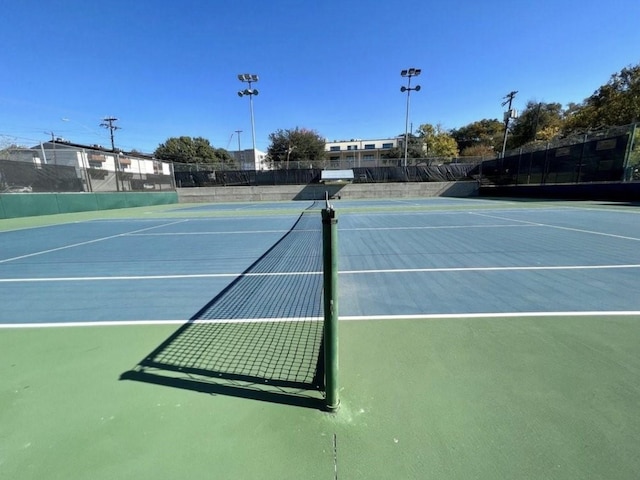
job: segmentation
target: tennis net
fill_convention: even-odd
[[[322,234],[319,210],[322,202],[318,202],[301,214],[291,229],[260,258],[198,312],[184,325],[139,363],[134,372],[127,372],[126,378],[167,384],[159,376],[179,377],[190,382],[215,382],[217,386],[231,382],[234,392],[238,388],[263,391],[276,387],[282,392],[302,394],[306,391],[320,391],[323,386],[323,368],[322,345],[323,338],[322,265]],[[201,384],[194,389],[203,389]]]

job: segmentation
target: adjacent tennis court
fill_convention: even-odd
[[[341,407],[335,415],[322,412],[322,276],[320,202],[178,205],[57,216],[30,226],[24,219],[0,222],[0,338],[2,390],[0,397],[0,475],[9,478],[181,478],[186,477],[263,478],[632,478],[639,467],[640,388],[636,381],[640,372],[640,210],[637,206],[591,202],[529,202],[438,198],[333,202],[338,214]]]

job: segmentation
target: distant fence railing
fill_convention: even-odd
[[[13,148],[0,151],[0,193],[55,192],[108,192],[131,191],[175,190],[173,167],[171,163],[119,153],[115,153],[88,149],[66,148],[62,145],[55,149],[31,149]]]

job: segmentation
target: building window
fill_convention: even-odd
[[[339,157],[331,157],[330,160],[330,166],[333,167],[338,167],[340,163],[340,161]]]
[[[358,148],[358,146],[356,145],[348,145],[347,148],[347,150],[357,150]]]
[[[362,156],[362,160],[365,161],[373,161],[375,160],[375,156],[372,154],[365,154]]]
[[[340,146],[330,146],[330,151],[340,151]]]
[[[393,143],[383,143],[382,146],[383,149],[386,149],[393,148]]]
[[[364,147],[365,150],[370,150],[375,149],[375,144],[365,144]]]

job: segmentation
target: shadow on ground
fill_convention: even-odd
[[[195,391],[311,408],[323,408],[324,370],[323,348],[321,222],[319,208],[315,205],[304,212],[291,229],[259,259],[131,370],[122,374],[120,380],[131,380]]]

